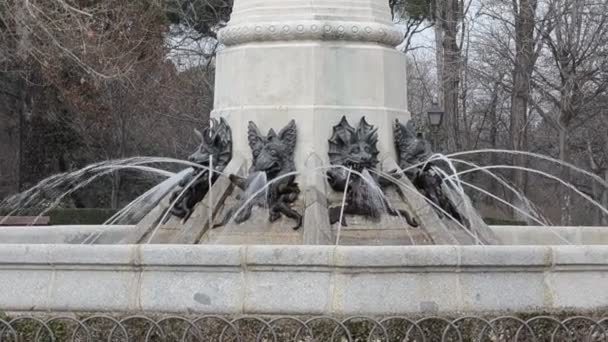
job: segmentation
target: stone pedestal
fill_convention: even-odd
[[[409,117],[407,109],[405,56],[394,49],[403,37],[392,25],[388,6],[385,0],[340,1],[336,0],[235,0],[231,22],[219,35],[226,48],[219,53],[217,59],[215,105],[214,115],[226,118],[232,129],[235,153],[250,157],[250,151],[247,141],[247,122],[253,120],[264,133],[271,128],[282,128],[293,118],[297,123],[298,139],[295,158],[297,170],[303,170],[310,155],[314,153],[327,164],[328,139],[334,126],[344,114],[352,122],[357,122],[363,116],[367,116],[368,122],[379,128],[379,150],[386,156],[394,156],[392,125],[396,117],[406,123]]]

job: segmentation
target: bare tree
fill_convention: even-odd
[[[559,159],[571,162],[569,143],[568,143],[570,132],[598,113],[596,99],[608,90],[608,15],[608,1],[582,0],[550,0],[549,5],[556,14],[550,18],[552,30],[543,32],[543,38],[549,52],[543,69],[537,73],[536,82],[537,88],[557,111],[540,111],[544,119],[557,130],[559,138]],[[570,196],[568,191],[564,191],[562,195],[563,205],[562,225],[571,223],[570,210]],[[563,168],[562,177],[569,180],[570,176],[568,169]]]

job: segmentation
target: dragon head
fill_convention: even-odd
[[[248,138],[249,143],[253,156],[253,161],[252,170],[255,171],[265,172],[269,179],[273,178],[282,173],[295,170],[293,159],[294,152],[297,138],[295,121],[291,120],[278,134],[271,128],[266,136],[262,135],[255,123],[249,121]]]
[[[410,119],[406,125],[401,124],[397,118],[394,127],[394,137],[395,145],[399,158],[399,163],[402,168],[405,168],[411,165],[426,161],[431,157],[432,153],[430,145],[421,135],[416,133],[416,128],[414,122]]]
[[[375,167],[379,163],[378,156],[379,152],[376,145],[378,140],[377,129],[367,123],[364,117],[361,119],[357,128],[352,127],[348,122],[344,115],[339,124],[333,127],[333,134],[329,141],[329,156],[331,164],[340,165],[360,171],[366,168],[370,169]]]
[[[232,154],[232,142],[231,129],[223,118],[220,118],[220,120],[212,119],[210,127],[205,128],[202,133],[196,129],[194,131],[201,141],[201,143],[196,151],[188,157],[188,160],[194,163],[201,165],[209,166],[211,158],[214,168],[225,166],[230,161]]]

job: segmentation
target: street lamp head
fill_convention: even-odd
[[[441,125],[444,113],[443,111],[436,102],[433,102],[430,109],[427,113],[429,122],[432,127],[438,127]]]

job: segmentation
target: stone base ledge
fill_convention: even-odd
[[[513,311],[524,312],[571,310],[587,311],[608,307],[608,246],[435,246],[381,247],[163,245],[3,245],[0,251],[0,311],[144,312],[203,313],[225,314],[368,315],[463,312],[468,313]]]

